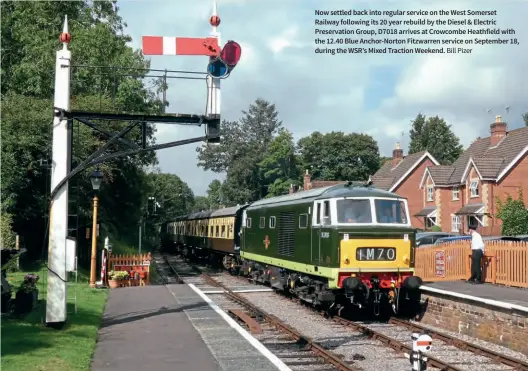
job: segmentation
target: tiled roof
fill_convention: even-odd
[[[528,127],[522,127],[508,132],[506,136],[495,146],[490,148],[490,137],[483,138],[479,138],[473,142],[451,166],[445,166],[430,167],[429,169],[434,182],[438,185],[453,185],[460,184],[466,168],[471,157],[479,172],[483,178],[496,178],[519,154],[528,144]],[[450,177],[446,181],[446,174],[451,171]]]
[[[440,165],[438,166],[428,167],[429,172],[431,175],[436,186],[440,186],[449,184],[449,180],[455,169],[453,166],[450,166]]]
[[[398,182],[405,173],[410,170],[417,160],[421,158],[427,151],[421,151],[407,156],[401,161],[398,164],[395,168],[392,168],[392,160],[386,161],[384,165],[372,176],[373,185],[377,188],[388,190],[397,182]]]
[[[319,180],[315,180],[310,182],[310,185],[312,189],[317,188],[329,186],[333,185],[342,184],[346,182],[344,181],[331,181]]]

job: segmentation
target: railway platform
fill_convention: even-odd
[[[91,371],[128,371],[132,370],[169,371],[177,370],[181,371],[262,370],[289,370],[281,361],[218,307],[198,289],[191,285],[177,284],[155,286],[131,287],[111,290],[105,310],[91,367]]]
[[[504,309],[524,312],[528,317],[528,289],[503,286],[485,283],[477,285],[469,283],[465,281],[445,281],[425,284],[421,287],[423,293],[446,295],[455,298],[467,300],[478,304],[482,304],[493,307],[498,307]]]

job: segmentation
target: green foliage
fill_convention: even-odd
[[[528,127],[528,112],[527,112],[523,114],[522,117],[526,127],[527,125]]]
[[[508,194],[506,201],[502,202],[498,197],[496,198],[497,210],[497,217],[501,219],[503,223],[502,226],[502,235],[509,236],[528,234],[528,210],[523,201],[523,191],[521,187],[518,194],[518,199],[514,200],[512,196]]]
[[[285,129],[281,128],[278,135],[274,138],[267,149],[263,160],[258,165],[261,171],[261,176],[267,187],[267,197],[271,197],[289,193],[290,184],[297,184],[300,176],[300,169],[297,165],[297,159],[295,155],[295,146],[292,133]]]
[[[127,45],[131,38],[123,33],[124,23],[119,14],[115,1],[97,2],[80,1],[76,2],[1,2],[2,35],[1,76],[2,107],[1,116],[2,165],[1,172],[2,213],[12,214],[12,229],[25,238],[28,255],[35,257],[46,251],[47,215],[49,204],[50,169],[40,164],[41,159],[51,164],[52,108],[54,91],[55,51],[61,47],[58,37],[63,28],[64,14],[68,15],[69,32],[73,35],[69,48],[72,52],[72,65],[113,66],[129,68],[117,71],[72,66],[71,96],[71,109],[86,111],[160,113],[165,105],[156,98],[156,92],[145,84],[144,77],[149,64],[140,53]],[[146,152],[140,155],[116,159],[100,165],[105,178],[99,194],[99,222],[107,233],[127,246],[137,243],[137,227],[146,203],[146,191],[151,186],[143,168],[157,164],[156,153]],[[70,214],[79,214],[79,233],[84,241],[84,227],[92,224],[92,190],[89,178],[92,168],[70,180]],[[98,149],[109,138],[75,121],[73,128],[73,168]],[[119,132],[128,122],[90,121],[111,133]],[[139,126],[127,135],[127,139],[139,144],[142,138]],[[146,125],[147,145],[154,143],[155,126]],[[113,153],[125,149],[120,143],[109,147],[105,154]],[[160,89],[159,80],[154,88]],[[155,219],[153,226],[161,221]],[[70,228],[75,228],[70,219]],[[188,197],[192,206],[192,195]]]
[[[451,131],[451,125],[446,124],[445,120],[437,116],[427,118],[420,113],[412,123],[412,127],[410,131],[410,135],[409,154],[415,153],[426,150],[434,156],[441,164],[446,165],[452,164],[463,152],[463,148],[458,137]]]
[[[192,212],[198,212],[207,210],[211,209],[209,205],[209,201],[208,197],[204,196],[195,196],[194,201],[194,205],[192,209]]]
[[[215,179],[209,184],[207,192],[208,207],[212,209],[216,209],[220,207],[223,203],[224,198],[222,193],[223,191],[223,185],[221,181]]]
[[[16,238],[15,234],[12,230],[12,215],[2,211],[0,214],[0,237],[1,241],[0,244],[0,248],[5,249],[10,249],[15,248]]]
[[[298,149],[300,161],[305,169],[310,169],[312,179],[331,180],[345,180],[358,181],[367,180],[369,176],[374,174],[380,168],[380,160],[379,149],[376,141],[370,135],[354,133],[346,134],[342,132],[333,132],[325,134],[318,132],[314,132],[310,136],[300,139],[298,143]]]
[[[440,226],[435,225],[431,227],[431,231],[434,232],[442,232],[442,230]]]
[[[260,171],[258,164],[263,161],[268,148],[274,137],[282,126],[282,122],[278,120],[278,114],[274,105],[262,99],[258,99],[249,107],[248,111],[242,111],[243,116],[236,122],[223,121],[222,125],[221,142],[217,145],[203,145],[197,149],[199,161],[198,165],[207,170],[227,173],[225,184],[222,191],[226,206],[249,202],[265,197],[265,182]]]

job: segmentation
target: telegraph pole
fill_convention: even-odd
[[[66,321],[67,314],[66,301],[67,296],[66,289],[66,241],[68,226],[68,183],[66,182],[56,193],[51,201],[49,221],[49,240],[47,293],[46,316],[46,323],[50,325],[60,325]],[[62,43],[62,49],[56,52],[56,70],[55,75],[53,137],[52,146],[52,159],[51,190],[53,191],[61,181],[67,177],[70,171],[70,162],[71,144],[68,123],[68,119],[59,114],[58,108],[65,111],[70,111],[70,73],[71,53],[68,49],[68,43],[72,40],[68,28],[67,15],[64,21],[63,31],[59,39]]]

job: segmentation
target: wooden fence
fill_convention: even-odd
[[[129,255],[110,255],[108,259],[108,271],[125,271],[129,273],[130,277],[126,284],[131,286],[142,285],[146,285],[150,284],[150,266],[152,258],[150,253],[138,255],[137,254]]]
[[[455,241],[438,245],[416,248],[415,262],[416,274],[426,282],[464,280],[470,278],[470,260],[471,256],[470,241]],[[483,277],[486,282],[511,286],[528,288],[528,242],[498,241],[490,241],[485,243],[485,254],[483,260]]]

